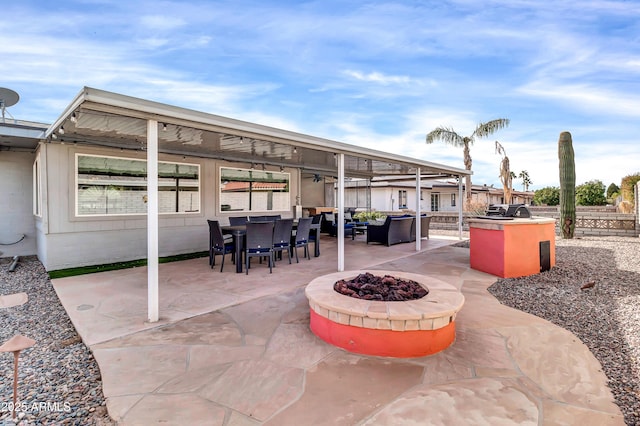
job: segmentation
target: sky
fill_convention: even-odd
[[[23,0],[3,3],[0,21],[0,86],[19,92],[20,102],[7,110],[15,119],[53,123],[85,85],[91,87],[275,127],[457,167],[464,168],[462,150],[439,141],[426,145],[425,135],[439,126],[450,128],[461,136],[470,136],[479,123],[501,118],[510,119],[509,127],[476,141],[471,148],[473,183],[500,186],[499,171],[502,158],[495,150],[495,140],[503,146],[513,172],[527,171],[534,189],[559,185],[557,143],[560,132],[572,132],[577,184],[600,179],[606,186],[640,170],[640,0],[539,0],[365,1],[349,0],[109,1],[105,0],[51,1]],[[522,181],[516,178],[513,189],[522,190]]]

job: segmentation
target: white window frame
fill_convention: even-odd
[[[74,209],[75,217],[79,218],[98,217],[112,217],[135,216],[146,216],[148,212],[120,213],[79,214],[78,209],[78,198],[79,200],[78,189],[79,185],[78,178],[78,164],[80,156],[89,157],[109,158],[121,160],[136,161],[146,164],[147,160],[144,159],[120,156],[80,153],[75,153],[74,178]],[[165,161],[160,161],[161,164],[173,164],[191,166],[197,167],[198,179],[197,178],[198,198],[198,210],[192,211],[183,211],[159,212],[160,215],[200,215],[202,212],[202,176],[200,164],[187,162]],[[146,187],[146,178],[144,184]]]
[[[218,188],[217,209],[222,213],[232,213],[237,212],[238,214],[251,213],[265,213],[289,211],[289,207],[285,209],[277,209],[272,210],[262,209],[222,210],[222,204],[223,170],[224,169],[243,171],[255,171],[265,173],[274,173],[286,175],[288,190],[287,192],[290,206],[291,202],[291,187],[292,183],[291,178],[291,173],[283,171],[264,170],[256,169],[258,170],[229,166],[219,166],[219,174],[217,178]]]
[[[407,194],[407,190],[403,190],[401,189],[399,190],[398,191],[398,208],[401,209],[406,209],[407,207],[407,203],[408,199]]]
[[[430,202],[431,207],[431,211],[440,211],[440,193],[438,192],[432,192],[431,195],[431,204]],[[434,200],[436,201],[434,204]],[[434,208],[435,205],[435,210]]]

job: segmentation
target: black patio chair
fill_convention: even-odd
[[[292,232],[293,224],[293,219],[280,219],[275,221],[274,229],[273,234],[273,248],[274,254],[279,253],[281,257],[283,250],[287,252],[289,262],[291,265],[291,252],[290,254]]]
[[[242,216],[236,217],[238,216],[234,217],[229,217],[229,220],[230,226],[237,226],[244,225],[246,224],[248,220],[247,216]]]
[[[250,261],[251,257],[268,257],[270,273],[272,273],[273,261],[273,238],[274,222],[248,222],[246,225],[246,241],[244,249],[246,268],[246,274],[248,274],[248,270],[250,266]]]
[[[225,256],[228,252],[232,254],[232,261],[235,262],[235,245],[233,241],[230,237],[225,238],[220,227],[219,221],[213,220],[208,220],[210,238],[209,247],[209,262],[212,269],[215,267],[215,254],[221,254],[222,258],[220,273],[223,271]]]
[[[249,222],[264,222],[269,221],[268,217],[263,215],[261,216],[249,216]]]
[[[276,221],[281,219],[281,215],[279,214],[277,215],[268,215],[263,217],[268,221]]]
[[[322,214],[316,214],[311,217],[312,219],[312,224],[320,224],[322,220]]]
[[[322,212],[321,231],[323,233],[328,233],[330,234],[335,223],[335,216],[337,216],[333,213],[324,212],[323,214]]]
[[[294,236],[291,237],[291,247],[293,251],[295,251],[296,262],[299,263],[298,252],[298,247],[304,247],[304,252],[306,257],[310,260],[309,245],[308,247],[309,239],[309,234],[312,218],[299,218],[297,229]]]

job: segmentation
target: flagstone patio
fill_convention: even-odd
[[[442,352],[422,358],[399,359],[355,355],[325,343],[309,331],[309,308],[303,287],[315,277],[336,271],[336,239],[323,236],[321,256],[291,264],[280,260],[271,275],[266,265],[254,262],[249,274],[236,274],[231,266],[222,273],[210,269],[206,258],[160,265],[160,322],[146,323],[146,267],[53,280],[53,285],[83,340],[91,349],[100,367],[109,414],[123,425],[173,424],[244,425],[369,425],[394,424],[447,425],[577,424],[624,425],[597,360],[573,334],[537,317],[501,305],[486,290],[497,278],[469,268],[469,249],[450,247],[456,240],[432,236],[417,254],[413,243],[393,246],[366,245],[363,236],[345,242],[345,269],[396,270],[428,275],[460,288],[466,300],[456,319],[457,337],[452,346]]]

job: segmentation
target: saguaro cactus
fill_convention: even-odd
[[[574,235],[575,224],[576,220],[575,195],[575,167],[574,152],[572,144],[572,138],[570,132],[562,132],[559,137],[558,144],[559,168],[560,190],[560,225],[563,239],[572,239]]]

